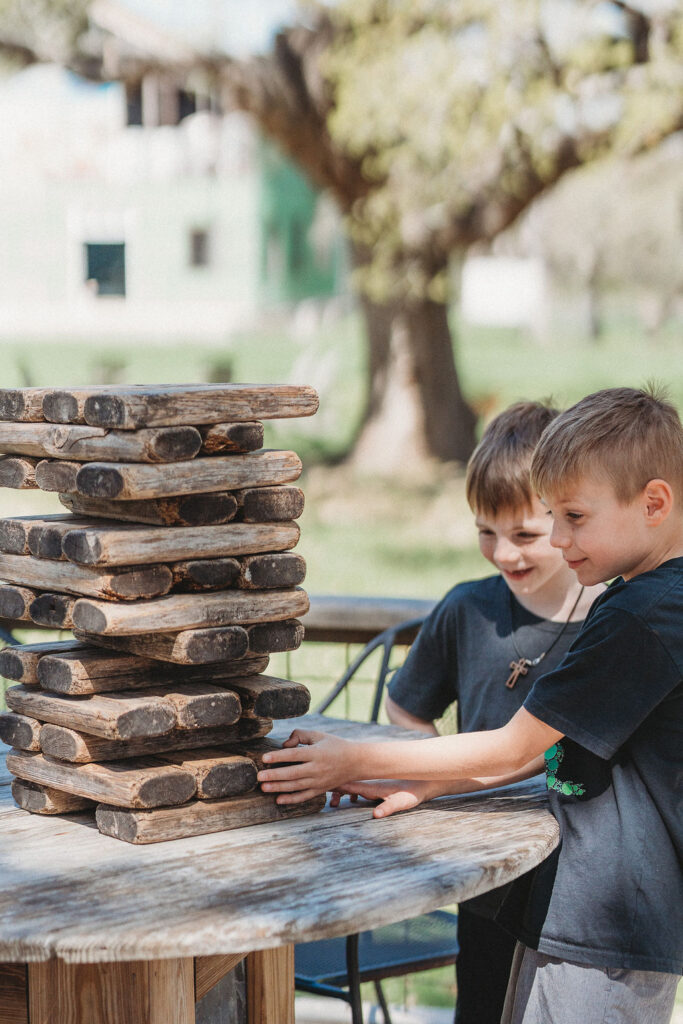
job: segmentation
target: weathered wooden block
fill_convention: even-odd
[[[118,807],[145,808],[182,804],[191,799],[197,790],[193,774],[174,765],[161,765],[151,759],[142,758],[104,764],[92,763],[77,765],[50,760],[43,755],[14,750],[7,757],[7,769],[19,778],[90,799],[101,800]]]
[[[304,581],[306,573],[306,563],[302,556],[289,552],[274,553],[243,556],[240,560],[239,588],[248,589],[256,589],[298,586]]]
[[[270,522],[294,520],[300,517],[304,508],[304,495],[302,489],[290,485],[282,484],[277,486],[248,488],[236,491],[235,495],[238,505],[238,513],[237,518],[245,522]]]
[[[64,654],[70,651],[76,651],[84,649],[84,645],[77,641],[53,641],[44,643],[9,646],[0,651],[0,676],[28,685],[39,686],[38,667],[41,658],[47,654],[57,653]]]
[[[75,634],[81,641],[115,650],[152,658],[178,665],[204,665],[240,659],[247,654],[249,639],[246,629],[240,626],[226,626],[204,629],[191,629],[166,633],[148,633],[126,636],[108,636],[75,629]]]
[[[27,587],[5,584],[0,584],[0,618],[11,619],[9,620],[32,622],[30,607],[38,596],[38,592]]]
[[[209,801],[193,801],[181,809],[161,808],[157,811],[121,811],[114,807],[99,805],[96,811],[96,819],[99,830],[104,834],[135,844],[146,844],[287,819],[321,811],[326,803],[324,795],[296,805],[277,805],[274,795],[257,792],[241,796]]]
[[[50,724],[43,724],[40,734],[41,747],[45,754],[63,761],[79,763],[100,762],[164,753],[168,751],[210,746],[224,747],[229,744],[252,743],[268,734],[274,725],[271,719],[240,718],[234,725],[194,730],[174,730],[162,736],[150,737],[140,737],[129,740],[111,740],[85,733],[69,727]],[[236,747],[232,752],[251,756]]]
[[[8,456],[0,456],[0,487],[5,487],[13,489],[37,489],[38,485],[35,478],[35,470],[38,462],[36,458]]]
[[[63,461],[51,459],[43,459],[37,463],[35,471],[36,482],[41,489],[51,492],[71,492],[76,491],[76,475],[82,467],[81,462],[71,461]]]
[[[42,404],[42,398],[48,389],[33,387],[25,388],[0,388],[0,420],[14,420],[28,422],[35,422],[43,419]]]
[[[73,513],[99,518],[119,520],[153,525],[186,526],[220,525],[234,519],[237,509],[237,500],[231,492],[188,495],[157,499],[117,501],[104,498],[94,498],[74,493],[60,493],[59,501]]]
[[[297,619],[288,619],[280,622],[272,622],[247,626],[249,652],[254,655],[262,653],[277,653],[299,649],[304,638],[304,625]]]
[[[304,614],[309,606],[307,594],[300,587],[280,590],[256,591],[228,591],[194,594],[179,594],[150,600],[129,602],[125,604],[79,598],[74,606],[73,619],[76,628],[93,634],[116,635],[129,635],[156,631],[165,632],[285,619]]]
[[[240,423],[220,423],[212,425],[204,425],[199,428],[202,438],[202,454],[208,454],[225,453],[230,452],[243,453],[260,449],[263,445],[264,431],[263,423],[258,422],[244,422]]]
[[[129,524],[92,526],[67,532],[62,541],[63,550],[69,560],[85,565],[134,565],[252,554],[266,551],[277,552],[295,547],[301,533],[297,524],[253,524],[229,523],[199,527],[152,527]]]
[[[0,716],[0,740],[10,746],[18,749],[30,751],[40,751],[40,733],[41,723],[35,719],[12,712],[2,712]]]
[[[161,596],[168,593],[173,583],[173,575],[166,565],[117,567],[96,569],[67,562],[36,558],[32,556],[0,553],[0,577],[14,584],[26,584],[36,590],[46,590],[76,595],[83,595],[113,601],[136,601]]]
[[[31,619],[35,624],[60,630],[73,628],[73,611],[76,599],[62,593],[46,592],[38,595],[28,608]]]
[[[92,525],[92,518],[64,514],[41,517],[26,517],[25,523],[27,551],[15,553],[31,554],[39,558],[64,561],[66,557],[62,549],[62,540],[65,535],[72,530]]]
[[[11,785],[11,793],[13,798],[20,808],[33,813],[48,815],[76,812],[95,808],[95,802],[86,798],[21,779],[15,778]]]
[[[245,794],[254,790],[257,784],[257,769],[255,763],[249,758],[242,755],[225,753],[208,748],[181,751],[170,751],[157,757],[158,762],[175,764],[194,775],[197,788],[196,796],[200,799],[210,799],[223,798]]]
[[[83,403],[86,422],[92,425],[125,429],[136,429],[141,427],[192,423],[196,424],[217,423],[306,416],[313,415],[318,409],[318,397],[313,388],[306,386],[282,385],[217,384],[212,385],[197,384],[178,388],[162,386],[143,388],[122,388],[115,392],[93,394]]]
[[[202,447],[202,438],[197,429],[191,426],[164,427],[137,431],[113,431],[87,426],[41,423],[4,422],[0,419],[0,451],[40,458],[63,459],[74,461],[104,461],[144,463],[169,463],[193,458]]]
[[[243,715],[281,719],[303,715],[309,710],[311,695],[306,686],[297,682],[264,675],[254,675],[234,679],[226,683],[240,698]]]
[[[176,725],[176,712],[172,705],[160,698],[125,694],[94,695],[86,698],[79,698],[53,694],[29,689],[20,685],[8,688],[5,698],[8,707],[12,710],[44,722],[71,727],[108,739],[130,739],[135,737],[162,735],[171,731]]]
[[[211,665],[174,665],[145,657],[80,645],[74,650],[47,650],[36,662],[35,678],[44,689],[76,696],[102,692],[119,692],[131,689],[142,689],[151,685],[164,686],[187,682],[209,682],[221,685],[235,677],[263,672],[268,662],[267,656],[249,656],[237,661],[229,661]]]
[[[232,489],[253,486],[287,483],[297,479],[302,471],[301,461],[294,452],[263,450],[242,455],[212,456],[166,464],[151,465],[117,462],[93,462],[84,464],[76,476],[76,491],[87,496],[121,500],[138,500]]]
[[[196,591],[218,589],[225,589],[232,586],[240,579],[241,564],[236,558],[216,558],[212,559],[191,559],[169,564],[173,579],[174,590]]]

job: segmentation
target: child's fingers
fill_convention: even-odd
[[[322,791],[318,788],[311,788],[299,792],[277,796],[276,803],[279,805],[288,805],[301,803],[318,796]]]
[[[262,755],[264,763],[276,764],[279,762],[284,762],[288,764],[292,762],[305,762],[309,760],[314,756],[311,750],[306,746],[295,746],[297,747],[270,751]]]
[[[285,767],[275,768],[259,771],[257,775],[257,781],[260,783],[267,783],[271,784],[289,780],[295,780],[310,776],[311,767],[306,763],[297,763],[295,764],[289,764]]]
[[[308,730],[294,730],[282,746],[287,747],[292,747],[300,744],[309,745],[324,737],[324,733]],[[263,760],[271,760],[271,754],[265,754]]]
[[[291,792],[298,791],[304,788],[308,788],[316,785],[316,781],[308,776],[302,776],[292,779],[283,779],[273,782],[268,782],[261,784],[262,791],[268,793]],[[318,784],[317,792],[322,791],[322,786]]]

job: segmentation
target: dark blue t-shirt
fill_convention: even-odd
[[[629,581],[617,580],[593,605],[580,632],[560,666],[537,680],[524,706],[530,713],[565,736],[546,756],[547,778],[553,811],[562,829],[560,846],[542,865],[516,882],[499,916],[525,944],[564,959],[601,966],[678,973],[683,963],[682,795],[683,791],[683,558],[676,558]]]
[[[506,724],[521,707],[535,680],[559,664],[581,628],[582,622],[563,624],[540,618],[527,610],[516,600],[500,574],[459,584],[447,593],[426,619],[403,665],[394,676],[388,690],[390,696],[401,708],[425,720],[439,718],[450,704],[457,700],[458,731],[477,731],[497,728]],[[523,656],[532,660],[543,652],[548,652],[540,664],[518,679],[513,689],[506,688],[510,662]]]

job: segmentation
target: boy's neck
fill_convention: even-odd
[[[596,597],[605,590],[603,585],[583,588],[572,573],[573,579],[558,581],[558,585],[544,588],[540,591],[529,595],[523,594],[512,595],[527,611],[541,618],[551,621],[566,622],[571,616],[571,621],[582,621]]]

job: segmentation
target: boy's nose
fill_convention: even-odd
[[[572,543],[568,531],[564,530],[561,524],[556,520],[554,520],[549,540],[551,545],[551,546],[562,549],[567,547]]]
[[[517,547],[505,538],[499,538],[495,546],[494,557],[497,563],[516,563],[519,559],[519,551]]]

